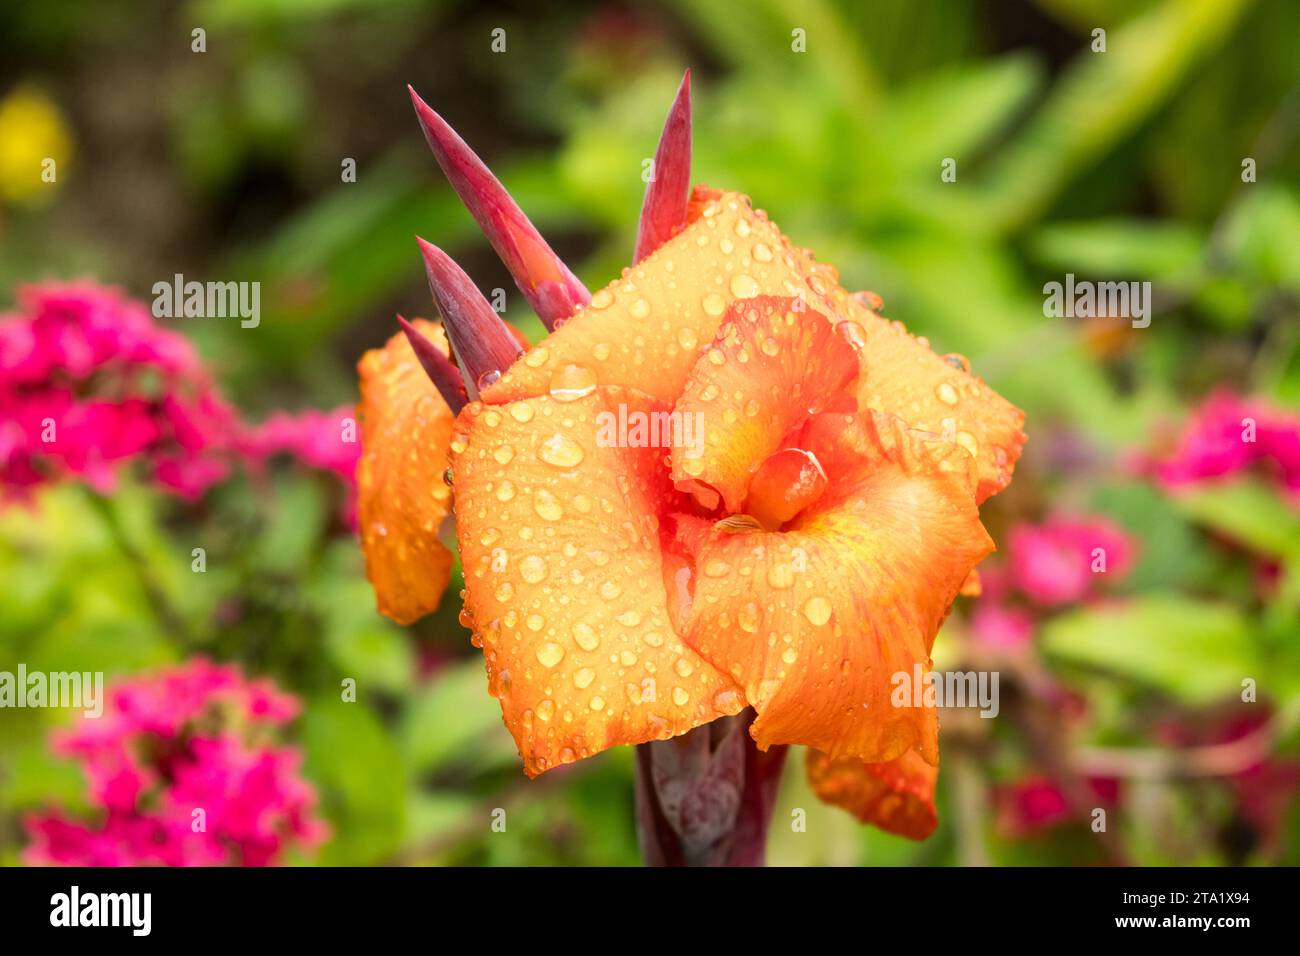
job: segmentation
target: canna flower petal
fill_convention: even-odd
[[[971,373],[968,360],[958,355],[938,356],[926,343],[908,333],[901,323],[886,321],[852,297],[836,299],[848,321],[861,328],[861,350],[871,372],[858,381],[858,398],[862,407],[897,415],[915,428],[933,432],[961,446],[975,458],[978,477],[978,499],[980,503],[1007,486],[1026,439],[1022,429],[1025,414]]]
[[[598,384],[633,387],[671,406],[679,397],[701,350],[711,344],[731,303],[765,293],[779,295],[807,294],[809,305],[834,315],[832,300],[811,290],[806,282],[814,267],[804,252],[794,249],[766,215],[753,209],[745,196],[696,187],[685,228],[601,291],[496,383],[483,391],[483,400],[495,404],[548,393],[553,379],[572,366],[588,369]]]
[[[935,788],[938,770],[915,751],[909,751],[895,760],[883,763],[865,763],[851,759],[833,759],[818,751],[810,749],[805,760],[810,786],[820,799],[849,811],[861,821],[886,831],[918,840],[927,838],[936,828]]]
[[[613,746],[667,738],[742,709],[746,702],[733,681],[703,660],[678,637],[672,625],[657,515],[686,503],[670,484],[660,448],[624,448],[602,438],[603,414],[668,412],[666,407],[630,389],[589,387],[496,406],[473,403],[461,413],[452,445],[458,535],[465,572],[467,617],[486,656],[490,691],[501,700],[503,716],[531,776]]]
[[[915,747],[928,762],[937,763],[937,719],[934,708],[892,705],[893,674],[904,673],[910,682],[929,668],[933,638],[970,571],[994,547],[979,521],[975,500],[973,461],[953,444],[927,439],[888,415],[825,413],[808,422],[798,446],[815,454],[833,480],[823,496],[780,532],[736,528],[731,519],[718,523],[696,543],[693,601],[684,634],[688,644],[738,683],[758,715],[750,731],[761,748],[783,743],[804,743],[832,755],[870,762],[889,762]]]
[[[695,365],[674,411],[705,423],[702,447],[675,447],[672,456],[672,477],[680,489],[692,491],[705,507],[713,508],[719,495],[728,513],[741,512],[752,477],[769,457],[785,446],[792,431],[801,428],[811,415],[821,412],[859,375],[859,360],[854,348],[838,335],[827,318],[789,297],[762,296],[733,302],[714,340]]]
[[[363,452],[357,468],[359,525],[368,577],[374,587],[379,612],[402,624],[409,624],[435,609],[450,577],[452,554],[438,539],[439,528],[451,507],[450,491],[441,477],[447,465],[453,418],[451,411],[430,381],[403,331],[398,331],[382,349],[368,350],[358,364],[361,386],[360,420]],[[411,324],[445,356],[450,351],[441,325],[419,319]]]

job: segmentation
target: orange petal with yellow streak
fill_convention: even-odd
[[[915,747],[929,761],[937,761],[937,719],[934,707],[893,705],[894,674],[905,673],[910,683],[929,668],[933,638],[971,568],[994,547],[978,518],[972,459],[951,443],[927,440],[888,415],[825,413],[808,422],[798,446],[814,453],[832,480],[825,494],[780,533],[735,528],[733,518],[717,523],[696,550],[693,601],[685,633],[688,644],[737,681],[758,715],[750,731],[761,748],[784,743],[806,744],[836,756],[876,763],[892,760]]]
[[[1025,414],[970,372],[968,362],[960,356],[939,356],[898,323],[882,319],[852,298],[837,300],[849,320],[861,327],[861,353],[868,369],[858,382],[857,393],[860,406],[898,416],[915,428],[933,432],[962,447],[975,459],[979,481],[978,498],[980,503],[1008,486],[1026,439],[1022,430]]]
[[[688,226],[591,298],[591,302],[568,319],[481,395],[485,402],[495,404],[548,393],[553,376],[572,364],[592,370],[597,384],[630,386],[669,404],[676,402],[700,353],[711,344],[727,310],[734,301],[762,295],[806,295],[809,305],[831,315],[829,300],[809,287],[809,260],[801,251],[792,248],[776,226],[737,192],[720,193],[697,186],[691,202]]]
[[[451,507],[451,493],[443,481],[453,420],[451,411],[424,371],[405,335],[399,331],[380,349],[368,350],[359,362],[361,400],[358,411],[361,427],[362,453],[357,470],[359,527],[368,577],[374,588],[379,612],[401,624],[408,624],[435,610],[451,573],[452,555],[438,540],[439,528]],[[441,353],[448,354],[448,342],[440,324],[418,319],[413,324]]]
[[[669,611],[658,517],[677,498],[662,462],[663,448],[622,448],[607,426],[624,404],[628,414],[666,412],[667,408],[632,390],[603,387],[491,406],[473,402],[461,413],[452,446],[458,535],[467,585],[466,609],[486,658],[491,693],[497,697],[530,776],[614,746],[667,738],[745,707],[736,683],[699,657],[674,631]]]
[[[885,831],[918,840],[927,838],[937,826],[935,795],[938,767],[926,762],[917,751],[909,751],[895,760],[883,763],[865,763],[851,759],[834,759],[821,752],[810,749],[805,760],[810,786],[820,799],[850,812],[862,822],[873,825]]]
[[[855,349],[836,333],[830,319],[795,298],[762,296],[733,302],[710,347],[699,358],[673,411],[704,423],[702,447],[677,447],[672,452],[672,478],[686,491],[703,484],[719,493],[728,513],[740,511],[753,476],[771,455],[785,446],[791,430],[800,428],[810,416],[824,410],[858,376],[859,362]]]

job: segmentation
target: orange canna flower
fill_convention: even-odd
[[[424,244],[426,265],[451,341],[432,323],[418,323],[361,361],[364,454],[359,477],[363,543],[381,611],[405,622],[431,610],[447,580],[450,557],[435,535],[450,502],[442,476],[449,441],[457,536],[465,576],[464,617],[486,657],[488,680],[530,776],[616,746],[666,740],[753,708],[742,722],[758,749],[806,744],[809,779],[820,796],[886,829],[920,839],[934,829],[939,724],[934,708],[892,706],[892,675],[930,669],[932,640],[958,594],[978,589],[974,566],[994,548],[979,519],[978,505],[1008,484],[1024,441],[1022,413],[986,386],[959,356],[939,356],[897,323],[880,318],[878,296],[844,291],[835,270],[794,245],[744,195],[698,186],[689,196],[689,74],[669,115],[638,232],[637,263],[589,297],[478,159],[417,96],[416,109],[435,154],[552,332],[523,354],[468,280],[438,249]],[[453,356],[465,381],[464,394],[449,373]]]

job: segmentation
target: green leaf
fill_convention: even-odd
[[[1008,233],[1031,220],[1047,207],[1072,176],[1092,165],[1166,100],[1195,62],[1222,41],[1246,4],[1246,0],[1168,0],[1155,9],[1107,33],[1106,53],[1092,53],[1087,42],[1056,84],[1048,101],[999,159],[987,182],[986,208],[969,212],[986,218],[992,230]]]
[[[1285,187],[1262,184],[1248,187],[1246,196],[1233,210],[1225,226],[1223,243],[1228,254],[1245,277],[1266,285],[1278,285],[1293,291],[1300,290],[1300,198]]]
[[[1173,496],[1177,507],[1192,519],[1262,554],[1289,559],[1300,558],[1300,516],[1268,485],[1255,477],[1238,480],[1205,484]]]
[[[402,757],[381,722],[362,702],[346,703],[337,694],[327,694],[311,699],[302,719],[307,775],[319,788],[322,809],[334,830],[318,861],[330,865],[367,865],[382,862],[397,848],[406,825],[407,773]]]
[[[451,765],[479,769],[492,764],[503,765],[517,757],[512,739],[502,724],[500,706],[488,693],[482,665],[478,658],[446,666],[416,693],[400,726],[399,737],[403,753],[413,768],[420,773],[435,772]]]
[[[1155,687],[1188,703],[1204,704],[1238,693],[1241,679],[1259,675],[1259,657],[1251,641],[1247,621],[1238,608],[1229,605],[1157,593],[1122,604],[1090,607],[1067,613],[1049,622],[1043,631],[1042,646],[1048,654],[1066,662],[1096,668]]]
[[[1040,73],[1031,59],[1015,55],[932,74],[904,89],[890,99],[872,126],[872,138],[888,144],[890,158],[901,168],[922,174],[937,189],[948,188],[939,184],[939,160],[945,156],[958,159],[959,174],[969,156],[1010,121],[1037,87]]]
[[[1177,223],[1123,219],[1108,219],[1085,222],[1052,224],[1041,229],[1030,238],[1031,250],[1038,259],[1050,267],[1083,275],[1108,276],[1137,276],[1149,281],[1176,282],[1196,275],[1201,261],[1203,237],[1199,230]]]

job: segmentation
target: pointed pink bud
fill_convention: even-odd
[[[497,378],[511,365],[522,351],[518,341],[463,270],[439,248],[417,237],[425,263],[430,289],[443,318],[443,324],[463,377],[468,397],[476,401],[480,387],[485,387]]]
[[[654,159],[653,177],[647,185],[640,216],[633,263],[639,262],[670,238],[685,224],[689,200],[691,165],[691,121],[690,70],[687,68],[666,120]]]
[[[396,318],[426,373],[437,389],[454,415],[458,414],[468,400],[465,387],[459,369],[451,360],[414,326],[398,313]]]
[[[552,250],[497,179],[451,127],[408,86],[412,100],[427,141],[444,173],[514,278],[520,290],[549,330],[590,300],[590,293]]]

